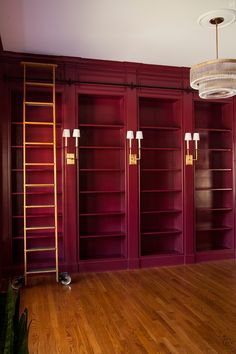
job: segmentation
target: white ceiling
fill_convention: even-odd
[[[61,55],[100,59],[138,62],[143,63],[182,66],[191,66],[196,63],[215,58],[215,34],[214,29],[201,27],[197,22],[198,17],[207,11],[229,8],[236,10],[236,0],[0,0],[0,34],[4,50],[18,52]],[[219,41],[219,57],[236,58],[236,22],[231,25],[220,30]]]

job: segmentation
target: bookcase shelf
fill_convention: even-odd
[[[173,126],[172,128],[172,126],[168,127],[167,125],[167,127],[163,126],[154,126],[156,125],[148,126],[143,125],[141,126],[143,130],[153,130],[151,131],[155,130],[153,131],[157,130],[160,131],[164,130],[171,131],[175,131],[180,129],[180,127]]]
[[[183,254],[182,210],[183,212],[182,197],[182,171],[181,142],[181,114],[180,101],[162,98],[139,97],[139,129],[143,130],[144,136],[142,144],[142,158],[140,162],[140,238],[140,257],[171,255]]]
[[[142,150],[145,151],[151,150],[156,151],[180,151],[180,148],[164,147],[143,147]]]
[[[141,214],[157,214],[168,213],[166,214],[171,213],[181,213],[182,211],[183,210],[173,209],[169,209],[167,210],[154,210],[146,211],[142,211]]]
[[[81,154],[79,169],[79,234],[79,260],[84,261],[118,259],[127,257],[127,248],[125,180],[125,135],[124,104],[122,97],[114,95],[103,95],[78,93],[78,121],[81,134],[80,143]]]
[[[141,190],[141,193],[173,193],[177,192],[178,193],[183,191],[180,189],[151,189],[149,190]]]
[[[181,230],[175,229],[165,229],[161,230],[161,229],[158,231],[144,231],[143,230],[142,235],[160,235],[158,236],[168,234],[173,234],[173,235],[177,233],[177,234],[181,233]]]
[[[90,124],[82,123],[81,122],[80,127],[86,127],[98,129],[101,128],[110,129],[108,130],[113,129],[117,129],[121,130],[120,129],[124,128],[124,125],[118,124]]]
[[[194,120],[195,130],[200,133],[200,140],[199,159],[195,165],[195,204],[196,252],[202,252],[221,251],[233,249],[234,245],[234,227],[233,204],[233,139],[232,135],[233,131],[232,106],[230,102],[204,102],[197,99],[194,103]]]

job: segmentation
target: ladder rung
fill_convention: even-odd
[[[44,122],[30,121],[25,121],[24,123],[27,125],[54,125],[54,123],[52,122]]]
[[[32,82],[28,81],[24,83],[27,85],[32,86],[49,87],[53,87],[54,85],[53,83],[49,83],[37,82]]]
[[[27,274],[33,274],[48,273],[56,273],[56,269],[54,268],[50,269],[34,270],[24,272]]]
[[[41,248],[34,248],[26,249],[26,252],[37,252],[52,251],[56,251],[56,248],[54,247],[43,247]]]
[[[56,184],[25,184],[26,187],[51,187],[55,185]]]
[[[27,146],[34,145],[43,145],[52,146],[55,144],[52,142],[25,142],[25,145],[29,145]]]
[[[26,166],[54,166],[54,163],[25,163]]]
[[[56,206],[54,205],[25,205],[25,208],[53,208]]]
[[[55,67],[59,66],[57,64],[45,63],[29,62],[22,61],[21,64],[21,65],[30,66],[45,67]]]
[[[29,101],[25,101],[24,103],[25,105],[34,106],[52,106],[55,104],[52,102],[45,102]]]
[[[55,229],[55,226],[40,226],[36,227],[26,227],[25,230],[48,230]]]

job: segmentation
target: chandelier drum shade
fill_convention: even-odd
[[[214,59],[216,60],[207,61],[193,66],[190,71],[190,79],[191,87],[195,89],[199,90],[199,96],[204,99],[211,98],[225,98],[230,97],[236,95],[236,59]]]
[[[199,96],[204,99],[219,99],[231,97],[236,95],[236,59],[218,59],[218,26],[224,27],[234,21],[236,17],[234,10],[221,10],[212,12],[212,15],[219,15],[211,18],[211,13],[201,16],[198,22],[203,25],[211,26],[215,26],[216,30],[216,59],[207,61],[194,65],[190,70],[190,83],[191,87],[199,91]],[[226,19],[229,22],[224,23]]]

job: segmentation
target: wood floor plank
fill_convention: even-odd
[[[125,271],[98,273],[78,274],[72,276],[72,283],[67,287],[55,283],[53,277],[39,276],[30,278],[29,285],[21,290],[21,309],[28,307],[30,316],[32,320],[29,339],[31,354],[65,354],[69,353],[90,354],[145,354],[170,353],[177,354],[236,353],[236,262],[232,260],[181,266]]]

